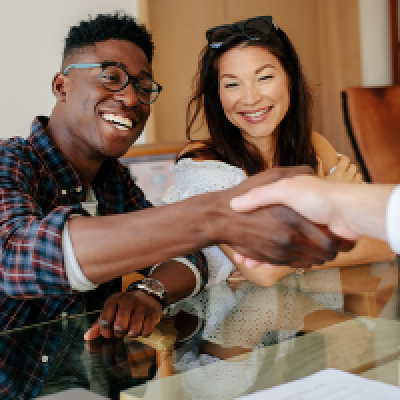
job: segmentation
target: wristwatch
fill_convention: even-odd
[[[147,277],[134,282],[127,287],[126,292],[135,290],[139,290],[143,291],[157,300],[161,303],[163,311],[167,305],[166,303],[167,291],[162,283],[154,278]]]

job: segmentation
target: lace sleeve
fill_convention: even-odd
[[[196,162],[190,159],[183,159],[171,168],[175,176],[175,184],[168,189],[162,199],[162,204],[169,204],[181,201],[196,195],[223,190],[235,186],[243,181],[247,177],[244,171],[238,168],[222,162],[210,160]],[[221,282],[227,279],[229,275],[233,270],[234,266],[217,245],[204,248],[203,252],[207,259],[209,270],[209,278],[208,285],[210,285]]]

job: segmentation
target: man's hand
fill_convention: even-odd
[[[335,258],[338,251],[348,251],[353,247],[354,243],[332,234],[327,227],[316,225],[288,207],[280,205],[270,205],[266,207],[260,207],[260,201],[256,207],[247,206],[244,210],[249,212],[235,213],[230,215],[226,226],[221,227],[228,239],[227,243],[246,258],[256,260],[260,263],[267,263],[275,265],[287,265],[297,268],[308,268],[312,265],[318,265]],[[274,168],[251,177],[236,187],[226,191],[229,201],[233,198],[244,194],[255,188],[260,187],[267,191],[270,183],[297,175],[312,175],[313,171],[308,167],[301,166],[286,168]],[[296,192],[296,198],[301,198],[302,194]]]
[[[140,336],[148,336],[153,332],[154,328],[161,319],[162,315],[162,307],[159,301],[139,290],[129,292],[122,292],[111,295],[106,301],[99,317],[89,330],[85,333],[84,340],[91,340],[101,336],[108,338],[115,337],[120,338],[126,335],[133,337]]]
[[[283,204],[288,206],[316,224],[328,227],[331,232],[344,238],[352,240],[360,238],[346,223],[342,216],[335,207],[329,195],[330,190],[340,187],[337,185],[333,186],[329,183],[315,177],[305,176],[297,176],[294,178],[277,182],[272,185],[260,186],[254,188],[239,198],[233,199],[231,203],[233,209],[240,212],[248,212],[259,208],[266,207],[276,204]]]
[[[155,358],[155,350],[139,342],[135,341],[126,342],[122,339],[117,338],[107,339],[100,337],[94,340],[87,341],[85,345],[86,350],[93,354],[97,353],[100,358],[102,365],[114,376],[120,380],[134,378],[144,378],[149,376],[149,370]]]

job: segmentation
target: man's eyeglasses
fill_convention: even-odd
[[[100,63],[94,64],[83,63],[71,64],[63,71],[64,75],[72,68],[94,68],[101,67],[100,81],[105,88],[112,92],[117,92],[123,90],[131,82],[139,101],[144,104],[152,104],[157,98],[162,89],[162,86],[150,78],[146,77],[142,78],[131,75],[126,71],[123,65],[116,62],[104,62]]]
[[[260,40],[269,35],[272,31],[277,29],[272,17],[273,16],[261,16],[259,17],[251,18],[247,20],[237,22],[233,24],[222,25],[210,29],[206,31],[206,37],[210,48],[215,49],[220,47],[230,38],[234,35],[243,36],[251,41]]]

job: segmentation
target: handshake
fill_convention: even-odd
[[[256,213],[260,224],[268,225],[269,230],[265,232],[265,241],[256,249],[251,234],[243,238],[241,247],[233,246],[236,250],[235,261],[244,263],[249,267],[255,267],[266,262],[275,265],[288,265],[295,268],[308,268],[312,265],[317,265],[333,259],[339,251],[349,251],[354,247],[355,241],[362,236],[369,236],[386,241],[386,206],[394,185],[383,185],[330,182],[316,177],[310,167],[301,166],[297,167],[275,168],[251,177],[232,190],[236,190],[229,204],[233,210],[247,216]]]

